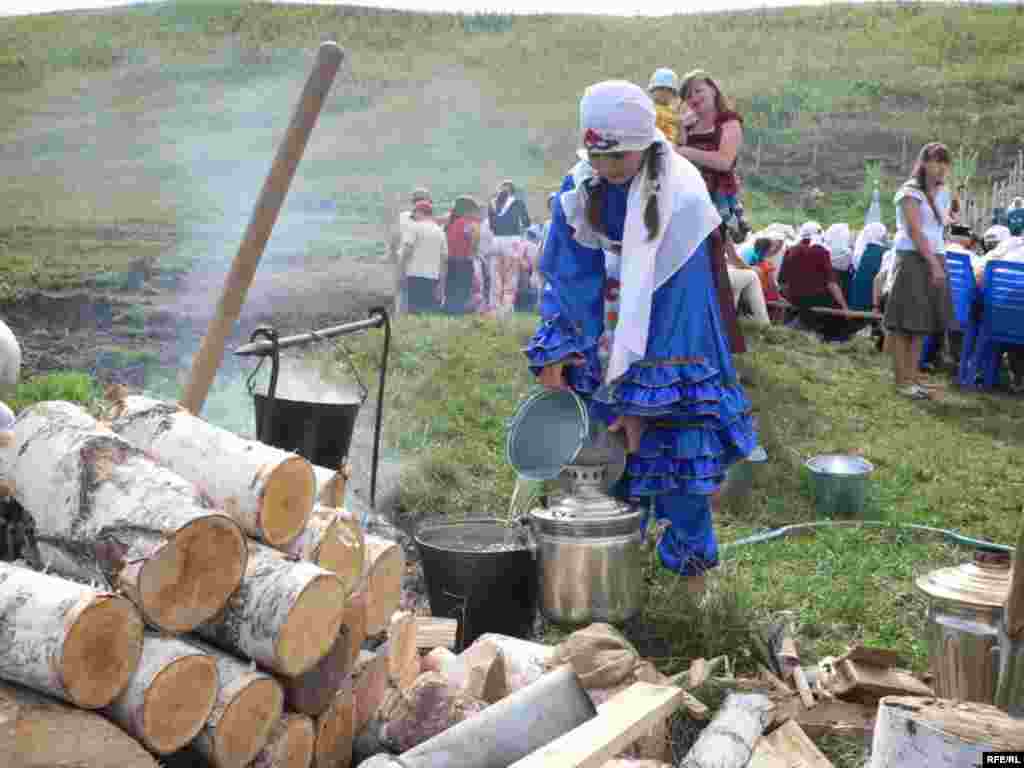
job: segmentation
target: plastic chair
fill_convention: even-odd
[[[1002,345],[1024,345],[1024,263],[994,260],[986,264],[983,294],[983,306],[976,343],[980,345],[978,357],[985,387],[995,387],[1002,353]]]
[[[963,331],[958,378],[960,385],[964,387],[973,387],[977,379],[977,370],[974,349],[978,331],[978,318],[975,309],[979,297],[977,284],[970,258],[967,254],[955,252],[946,252],[946,269],[953,302],[955,326],[950,330]]]

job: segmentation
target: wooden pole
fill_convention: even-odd
[[[225,341],[233,329],[262,255],[326,96],[344,58],[344,51],[334,42],[324,42],[319,48],[315,65],[306,83],[298,105],[266,179],[225,283],[216,311],[193,363],[188,383],[181,402],[193,414],[199,414],[223,357]]]

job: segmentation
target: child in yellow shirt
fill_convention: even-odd
[[[679,78],[673,70],[666,68],[659,68],[652,74],[648,87],[648,91],[655,105],[656,111],[656,125],[672,145],[678,144],[680,136],[680,119]]]

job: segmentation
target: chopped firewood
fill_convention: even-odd
[[[468,715],[480,711],[487,705],[483,702],[474,701],[464,693],[454,691],[439,673],[427,672],[420,675],[406,694],[395,698],[393,706],[378,710],[381,717],[379,740],[400,752],[407,751],[460,722]],[[368,727],[373,728],[375,723],[371,722]]]
[[[343,625],[330,651],[308,671],[300,675],[281,680],[285,693],[285,700],[287,709],[314,717],[319,716],[330,707],[351,670],[349,639],[347,633],[347,628]]]
[[[503,653],[496,644],[485,638],[478,638],[472,645],[457,656],[444,648],[436,648],[424,657],[422,667],[425,671],[432,671],[441,675],[455,692],[490,703],[496,702],[508,695],[508,674]]]
[[[598,768],[650,728],[655,722],[666,719],[678,706],[684,691],[675,686],[658,686],[637,682],[599,708],[597,716],[513,764],[511,768],[551,768],[563,766],[577,768]]]
[[[103,713],[156,754],[165,755],[181,749],[193,740],[206,723],[212,711],[218,693],[218,674],[215,660],[195,646],[176,638],[147,632],[143,643],[141,659],[125,689]]]
[[[682,704],[692,718],[699,721],[705,721],[709,718],[710,712],[710,708],[694,696],[688,692],[684,692],[681,701]]]
[[[771,719],[774,706],[769,698],[756,694],[730,694],[710,725],[702,731],[697,741],[679,764],[679,768],[742,768],[748,764],[755,746]]]
[[[144,624],[135,607],[123,597],[98,592],[90,587],[7,563],[0,563],[0,678],[19,683],[87,709],[106,706],[125,690],[139,663],[144,643]]]
[[[410,612],[396,611],[391,617],[388,634],[389,657],[388,662],[391,684],[403,692],[411,687],[420,673],[420,661],[416,641],[416,629],[415,618]]]
[[[791,720],[760,740],[747,768],[833,768],[832,764],[811,740],[795,721]]]
[[[415,618],[416,626],[416,645],[418,649],[432,649],[437,647],[454,648],[458,629],[458,619],[423,616]]]
[[[487,633],[477,638],[476,642],[487,641],[501,650],[506,670],[506,683],[509,694],[531,684],[543,676],[554,656],[555,649],[551,646],[496,633]]]
[[[884,669],[862,663],[845,660],[839,664],[840,680],[831,688],[837,696],[847,699],[865,695],[876,698],[889,695],[934,696],[933,690],[908,672],[895,669]]]
[[[803,668],[799,664],[792,668],[791,675],[800,697],[805,707],[812,708],[817,704],[811,691]]]
[[[384,700],[389,688],[389,650],[387,642],[375,652],[361,651],[352,672],[352,684],[355,703],[354,712],[354,733],[358,734],[369,721]]]
[[[352,761],[353,744],[355,737],[355,699],[351,681],[347,681],[338,691],[327,710],[314,720],[313,768],[349,768]]]
[[[871,768],[902,768],[907,765],[922,766],[981,766],[986,753],[1024,750],[1024,722],[990,705],[931,698],[888,696],[881,699],[873,738]]]
[[[283,713],[283,691],[274,679],[256,668],[212,647],[197,643],[198,647],[215,659],[219,684],[216,701],[209,718],[193,744],[213,768],[242,768],[250,763],[267,743],[273,728]]]
[[[305,528],[292,542],[282,549],[290,555],[313,563],[336,574],[343,584],[347,595],[357,588],[365,566],[365,536],[358,522],[349,518],[343,510],[316,505]]]
[[[688,669],[667,678],[664,683],[680,686],[691,690],[702,686],[721,668],[727,666],[727,656],[718,656],[708,661],[702,658],[694,660]]]
[[[11,768],[65,766],[88,768],[158,768],[157,763],[137,741],[99,714],[78,708],[20,686],[0,681],[0,764]]]
[[[775,720],[776,725],[791,719],[798,723],[805,732],[814,739],[828,735],[862,739],[872,731],[876,708],[855,702],[849,702],[838,700],[826,700],[819,702],[815,708],[807,709],[796,695],[787,700],[776,701]]]
[[[688,688],[693,689],[700,687],[708,676],[706,659],[702,657],[693,660],[687,672],[688,680]]]
[[[257,662],[267,668],[286,676],[300,675],[312,668],[334,645],[341,627],[345,608],[345,588],[335,574],[308,562],[291,560],[278,551],[250,540],[248,564],[240,586],[217,616],[197,627],[196,632],[212,643],[233,653]]]
[[[775,675],[763,665],[759,665],[759,672],[762,679],[769,683],[775,690],[784,695],[791,695],[795,693],[793,689]]]
[[[405,568],[405,554],[400,544],[368,533],[365,537],[366,556],[363,580],[367,591],[366,614],[366,636],[374,636],[385,630],[392,615],[398,609],[401,598],[401,583]]]
[[[309,716],[290,712],[284,714],[271,732],[268,742],[258,754],[250,768],[310,768],[312,763],[315,739],[313,722]]]
[[[67,578],[119,590],[139,608],[146,622],[171,633],[187,632],[219,611],[239,585],[246,563],[245,539],[238,524],[216,509],[197,487],[108,430],[100,429],[95,419],[77,405],[60,401],[39,403],[24,410],[15,425],[11,443],[0,448],[0,477],[14,482],[16,499],[35,521],[35,548],[28,559]]]
[[[345,630],[348,639],[349,651],[349,666],[353,667],[359,656],[363,644],[367,637],[366,622],[366,609],[368,597],[368,593],[365,586],[348,596],[342,616],[342,626]]]
[[[130,394],[114,403],[113,430],[131,444],[153,456],[172,471],[203,488],[215,502],[250,535],[272,546],[282,546],[293,540],[304,528],[311,514],[316,493],[313,467],[306,459],[255,440],[248,440],[207,422],[177,405]]]
[[[837,661],[849,660],[856,662],[862,662],[872,666],[885,668],[892,667],[903,667],[906,663],[902,656],[894,650],[882,648],[873,648],[862,645],[856,645],[849,648],[846,653]]]

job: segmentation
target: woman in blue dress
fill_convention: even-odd
[[[580,105],[583,147],[555,202],[540,267],[545,283],[541,304],[542,323],[524,351],[538,380],[548,388],[570,388],[586,400],[592,416],[625,434],[628,454],[627,469],[616,494],[636,501],[653,496],[656,518],[669,523],[657,547],[662,564],[689,579],[691,589],[702,590],[704,572],[718,564],[718,551],[708,497],[718,489],[730,464],[748,455],[757,443],[748,402],[737,380],[722,323],[711,271],[709,237],[722,221],[695,166],[675,152],[655,126],[655,107],[640,87],[623,81],[607,81],[587,88]]]

